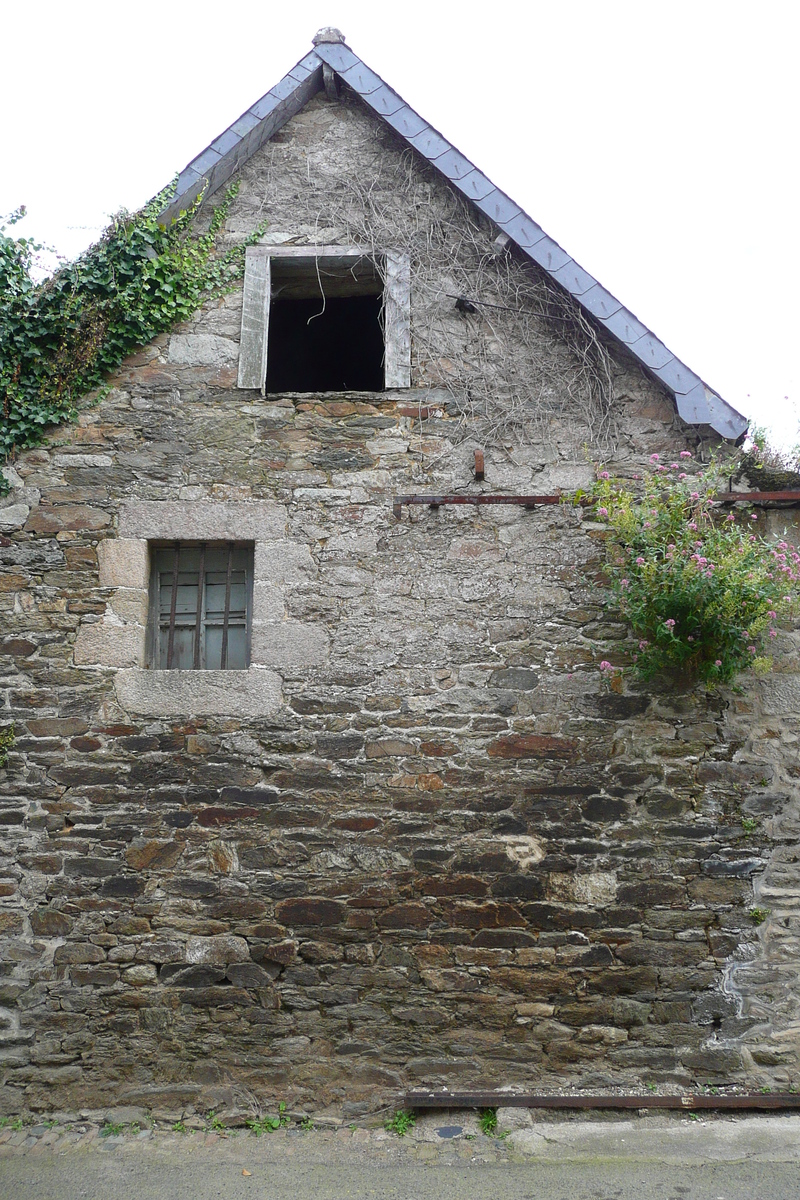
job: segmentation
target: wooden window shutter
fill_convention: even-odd
[[[385,389],[411,387],[410,285],[410,261],[407,255],[387,251],[386,258],[384,305],[385,339]]]
[[[247,247],[246,253],[238,380],[238,388],[257,389],[264,395],[266,377],[268,330],[271,289],[270,257],[260,247]]]

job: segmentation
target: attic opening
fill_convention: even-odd
[[[267,352],[266,391],[272,393],[288,391],[303,392],[384,391],[384,365],[383,281],[373,259],[326,256],[322,258],[274,258],[271,271],[271,296]]]
[[[410,296],[410,264],[407,256],[388,250],[376,255],[358,247],[320,246],[306,248],[257,245],[246,250],[238,387],[269,392],[383,391],[411,386]]]

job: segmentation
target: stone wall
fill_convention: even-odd
[[[127,362],[107,396],[14,465],[14,489],[0,509],[2,724],[17,734],[0,781],[0,1112],[114,1102],[149,1104],[162,1113],[272,1097],[353,1113],[382,1104],[406,1084],[506,1086],[788,1083],[797,1066],[797,646],[784,634],[780,675],[737,692],[684,691],[604,683],[597,668],[627,632],[604,617],[598,592],[602,532],[573,507],[410,508],[393,517],[393,494],[476,490],[542,493],[590,482],[580,421],[553,420],[547,440],[488,448],[485,484],[473,482],[471,442],[447,392],[417,363],[412,389],[378,394],[266,397],[234,388],[241,295],[234,293]],[[236,678],[207,702],[200,675],[150,685],[140,649],[152,513],[189,512],[198,520],[235,520],[258,511],[265,626],[262,703]],[[291,218],[291,183],[316,160],[344,175],[380,134],[361,110],[315,102],[247,167],[228,229],[235,238],[265,215],[298,245],[320,234]],[[621,359],[615,363],[619,426],[614,465],[630,472],[650,452],[703,448],[696,430],[681,430],[668,399]],[[567,354],[542,328],[542,347],[556,364]],[[345,240],[348,231],[327,228],[325,241]],[[382,171],[395,152],[380,141]],[[759,925],[750,910],[772,910]]]

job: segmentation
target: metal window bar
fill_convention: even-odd
[[[226,575],[226,586],[224,606],[221,653],[221,669],[227,669],[228,647],[228,634],[230,615],[233,551],[233,545],[229,543],[228,548]]]
[[[179,570],[181,543],[176,541],[174,548],[174,562],[170,606],[168,638],[167,668],[172,669],[174,662],[174,649]]]
[[[193,665],[195,670],[200,669],[201,663],[200,649],[201,645],[201,635],[203,616],[205,588],[205,563],[206,543],[202,542],[200,548],[200,558],[198,574],[196,613],[194,634]]]
[[[252,551],[234,543],[225,544],[176,542],[155,553],[155,601],[159,608],[155,620],[155,661],[168,669],[246,669],[248,664],[249,590],[252,585]]]

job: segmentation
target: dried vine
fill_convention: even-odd
[[[368,125],[352,159],[317,147],[309,154],[302,189],[286,163],[286,148],[280,143],[269,144],[260,154],[251,195],[259,199],[253,215],[280,226],[283,213],[290,217],[294,236],[318,245],[334,242],[360,246],[379,263],[385,250],[406,254],[411,264],[412,308],[412,344],[415,379],[448,392],[450,413],[461,418],[459,440],[474,437],[498,447],[551,440],[568,424],[576,449],[587,444],[599,452],[608,452],[616,438],[613,376],[610,358],[593,325],[573,299],[520,254],[493,241],[496,231],[469,203],[442,183],[412,150],[376,146]],[[470,303],[455,307],[460,296]]]

